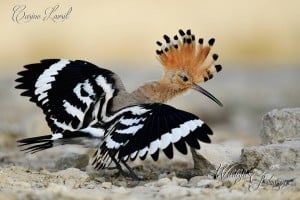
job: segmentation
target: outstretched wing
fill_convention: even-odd
[[[24,66],[25,70],[18,73],[21,77],[15,81],[21,83],[15,87],[17,88],[26,90],[20,95],[30,97],[30,101],[35,102],[43,111],[46,116],[47,122],[53,133],[68,131],[75,131],[84,128],[97,121],[98,115],[100,110],[104,104],[109,106],[111,100],[118,92],[114,84],[115,84],[114,73],[87,62],[78,60],[74,61],[66,60],[51,59],[47,60],[43,60],[39,63],[32,64]]]
[[[187,148],[186,144],[194,148],[199,149],[200,147],[199,141],[210,143],[209,135],[213,134],[211,129],[202,121],[196,116],[192,114],[164,104],[155,103],[153,104],[144,104],[127,107],[115,114],[115,118],[112,122],[111,126],[103,143],[96,153],[93,164],[98,169],[107,167],[108,160],[110,156],[116,156],[118,160],[122,160],[126,161],[128,159],[134,160],[137,156],[144,160],[148,153],[156,161],[159,156],[159,149],[162,149],[166,156],[171,159],[173,156],[173,144],[180,153],[187,154]]]

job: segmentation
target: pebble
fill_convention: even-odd
[[[209,178],[206,176],[195,176],[193,177],[189,180],[189,184],[192,186],[196,186],[198,182],[203,181],[201,180],[206,180]]]
[[[112,187],[112,183],[110,182],[104,182],[101,184],[101,188],[102,187],[106,189],[111,189]]]
[[[97,186],[96,185],[95,183],[92,183],[85,185],[85,188],[89,189],[93,189]]]
[[[188,184],[188,180],[183,178],[173,177],[172,178],[172,182],[175,183],[177,184],[175,185],[184,186]]]
[[[250,178],[246,179],[248,178],[243,178],[245,179],[242,179],[236,182],[231,182],[232,184],[231,189],[242,190],[248,190],[248,189],[250,182]]]
[[[163,178],[159,179],[155,184],[154,182],[154,186],[160,187],[166,185],[173,184],[171,180],[168,178]]]
[[[126,187],[127,186],[127,182],[125,181],[116,181],[114,184],[114,185],[119,186]]]
[[[168,177],[168,174],[166,173],[161,173],[160,175],[159,173],[158,179],[160,179]]]
[[[93,176],[92,174],[94,180],[101,183],[104,182],[105,182],[105,177],[101,177],[96,175],[97,176]]]

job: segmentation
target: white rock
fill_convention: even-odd
[[[112,187],[112,183],[110,182],[104,182],[101,184],[101,188],[102,187],[106,189],[111,189]]]
[[[155,184],[154,182],[154,186],[161,187],[161,186],[173,184],[174,186],[174,182],[173,182],[168,178],[163,178],[159,179]]]
[[[293,140],[297,139],[300,140],[300,108],[293,108],[289,109],[285,109],[279,110],[275,109],[263,116],[263,126],[261,132],[261,136],[262,144],[265,144],[280,143],[284,141]]]
[[[241,157],[242,163],[246,165],[248,169],[255,168],[262,170],[287,169],[291,169],[300,168],[300,141],[288,141],[278,144],[271,144],[263,146],[257,146],[247,147],[243,149]]]
[[[188,182],[188,180],[183,178],[179,178],[174,176],[173,178],[172,176],[172,182],[176,183],[178,185],[183,186],[187,184]]]
[[[208,176],[196,176],[192,177],[189,181],[189,185],[194,186],[196,186],[198,182],[202,181],[203,180],[207,180],[208,178]]]
[[[238,141],[232,140],[234,141],[229,141],[218,144],[211,144],[201,143],[201,149],[196,151],[196,153],[201,155],[207,159],[210,163],[217,167],[221,164],[230,164],[234,162],[236,162],[240,159],[241,151],[243,147],[242,143]]]

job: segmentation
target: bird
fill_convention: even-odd
[[[113,163],[122,173],[124,166],[129,172],[129,176],[135,179],[140,178],[127,163],[128,159],[134,161],[137,157],[143,160],[150,155],[154,161],[158,160],[160,152],[164,153],[168,159],[172,159],[174,155],[174,146],[181,154],[188,154],[187,145],[193,149],[200,149],[199,141],[207,143],[211,143],[210,137],[213,133],[212,129],[194,114],[176,108],[167,104],[169,100],[191,89],[198,91],[208,97],[219,105],[223,106],[219,100],[199,85],[209,80],[222,69],[221,65],[216,63],[219,55],[210,53],[215,42],[214,38],[209,39],[206,45],[203,38],[197,39],[190,29],[184,31],[180,29],[174,37],[163,35],[164,42],[157,41],[158,48],[156,54],[158,60],[164,69],[162,77],[158,80],[146,82],[131,92],[127,91],[121,79],[116,73],[83,60],[53,59],[42,60],[38,63],[24,65],[25,70],[18,72],[19,77],[15,80],[18,84],[15,88],[24,90],[20,95],[29,97],[31,101],[41,108],[52,134],[28,138],[18,140],[19,146],[23,147],[22,151],[29,153],[34,153],[54,147],[67,144],[77,144],[96,149],[92,163],[95,169],[99,170],[109,168]]]

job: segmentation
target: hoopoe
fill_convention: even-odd
[[[39,63],[24,65],[25,70],[18,73],[21,77],[15,80],[20,83],[15,88],[26,90],[20,95],[30,97],[30,101],[36,103],[43,111],[53,134],[19,140],[20,146],[26,146],[24,151],[33,153],[64,144],[79,144],[89,147],[97,148],[92,165],[97,169],[108,168],[112,162],[122,171],[122,166],[127,168],[133,178],[139,178],[126,163],[129,160],[134,160],[138,157],[143,160],[149,154],[155,162],[159,157],[159,149],[169,158],[173,158],[173,146],[183,154],[187,154],[187,143],[191,148],[200,149],[199,141],[210,143],[209,135],[213,134],[209,126],[193,114],[175,108],[168,105],[163,104],[174,97],[192,89],[204,94],[221,106],[221,102],[197,84],[211,79],[213,75],[222,69],[221,65],[216,65],[215,61],[219,58],[217,54],[212,54],[211,58],[208,56],[215,40],[213,38],[208,41],[208,45],[204,45],[204,41],[201,37],[197,42],[190,30],[179,30],[179,36],[175,35],[173,39],[166,35],[163,36],[165,43],[157,42],[160,48],[156,51],[158,59],[164,68],[164,74],[160,80],[147,82],[129,94],[125,88],[119,76],[111,71],[97,66],[89,62],[78,60],[74,61],[63,59],[51,59],[43,60]]]

